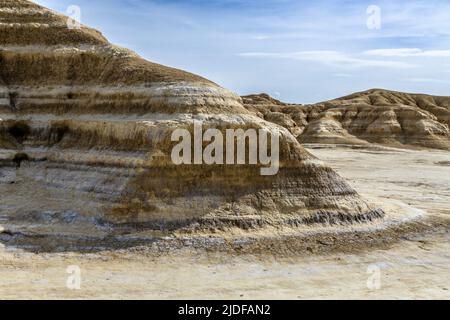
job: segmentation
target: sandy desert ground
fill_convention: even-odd
[[[332,298],[417,299],[450,299],[450,183],[450,153],[446,151],[422,151],[375,147],[365,148],[357,147],[310,145],[308,150],[328,163],[343,176],[361,193],[368,198],[386,205],[396,205],[425,219],[430,218],[439,219],[441,227],[414,235],[407,235],[389,245],[358,250],[354,252],[338,251],[325,254],[303,254],[296,256],[231,255],[224,253],[198,253],[186,252],[173,256],[157,256],[131,249],[119,251],[83,254],[79,253],[53,253],[37,254],[2,246],[0,250],[0,299],[22,298],[41,299],[71,298],[90,299],[94,298],[107,299],[286,299]],[[79,266],[81,273],[81,289],[71,289],[67,286],[69,266]]]

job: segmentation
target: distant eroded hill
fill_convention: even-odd
[[[390,91],[379,89],[373,89],[328,101],[310,105],[296,105],[283,103],[264,94],[247,96],[243,97],[245,107],[264,119],[278,124],[288,129],[302,143],[324,143],[357,144],[377,143],[390,146],[401,147],[421,147],[450,150],[450,97],[444,97],[421,94],[413,94]]]

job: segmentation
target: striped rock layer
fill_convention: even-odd
[[[94,217],[118,224],[144,224],[150,228],[164,230],[194,227],[219,228],[229,226],[248,228],[266,225],[297,225],[303,223],[343,223],[360,222],[382,217],[384,211],[372,207],[334,171],[307,152],[287,129],[261,119],[243,107],[240,97],[199,76],[146,61],[134,53],[110,44],[99,32],[83,26],[79,29],[67,28],[67,18],[28,1],[20,0],[0,0],[0,188],[2,200],[0,214],[36,220],[40,212],[65,220]],[[175,165],[170,158],[172,148],[171,133],[178,128],[191,129],[193,119],[203,121],[205,128],[217,128],[223,131],[232,128],[263,128],[280,135],[280,172],[273,176],[262,176],[258,165]]]
[[[244,103],[248,110],[271,122],[281,125],[289,130],[301,143],[348,144],[362,145],[372,143],[403,148],[428,148],[450,150],[450,97],[406,93],[377,89],[372,89],[367,91],[320,103],[309,105],[295,105],[282,103],[264,94],[243,97]]]

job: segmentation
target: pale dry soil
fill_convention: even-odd
[[[404,239],[384,247],[372,248],[355,252],[332,252],[325,254],[305,254],[287,257],[240,255],[232,255],[225,253],[196,253],[186,250],[174,255],[163,255],[157,256],[133,249],[85,254],[79,253],[46,253],[36,254],[8,247],[0,247],[0,297],[4,299],[18,298],[115,299],[305,299],[313,298],[400,299],[450,299],[450,238],[449,229],[444,227],[435,232],[431,230]],[[444,220],[450,218],[450,152],[405,150],[382,148],[365,149],[346,147],[311,145],[308,150],[328,163],[351,183],[361,194],[378,203],[404,207],[413,214],[422,215],[423,219],[434,217]],[[81,288],[76,290],[69,289],[66,284],[68,279],[67,266],[78,265],[81,271]]]

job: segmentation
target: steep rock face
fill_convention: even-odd
[[[289,105],[272,99],[266,95],[251,96],[243,97],[244,103],[248,110],[267,120],[281,125],[288,129],[301,143],[332,143],[357,144],[378,143],[397,147],[410,146],[423,147],[450,150],[450,97],[441,97],[418,94],[409,94],[378,89],[375,89],[312,105]],[[280,112],[284,114],[283,121],[271,120]]]
[[[10,219],[42,219],[40,213],[45,212],[53,219],[69,221],[90,217],[119,224],[144,224],[151,229],[166,230],[196,225],[207,227],[235,226],[249,228],[257,226],[322,222],[345,222],[364,221],[382,217],[384,211],[372,207],[335,172],[306,151],[286,129],[261,119],[243,107],[240,97],[199,76],[146,61],[130,51],[110,45],[100,33],[84,26],[80,29],[67,29],[65,17],[24,0],[0,0],[0,191],[2,195],[0,213]],[[274,176],[260,176],[260,165],[175,165],[169,156],[175,143],[171,141],[171,132],[182,127],[192,131],[193,120],[202,121],[205,128],[217,128],[223,132],[229,128],[262,128],[280,135],[280,172]],[[277,123],[289,126],[298,123],[299,119],[290,120],[281,113],[269,117]]]

